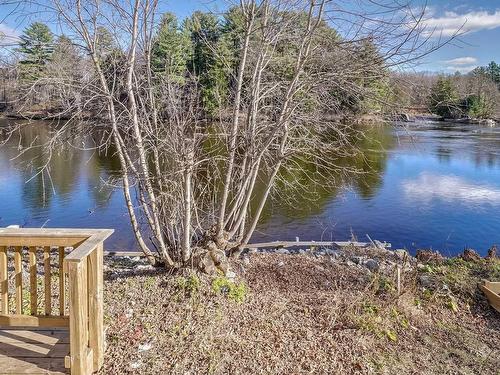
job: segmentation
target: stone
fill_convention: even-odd
[[[281,261],[280,262],[279,261],[277,265],[279,266],[277,267],[282,267],[286,264],[282,261]]]
[[[354,256],[350,259],[353,263],[357,264],[361,264],[363,261],[363,257],[358,256]]]
[[[369,259],[364,262],[364,266],[372,272],[376,272],[378,271],[380,267],[378,262],[376,260],[372,259]]]
[[[433,285],[433,281],[429,275],[420,275],[418,279],[421,286],[427,288],[431,287]]]
[[[421,250],[417,250],[416,257],[417,260],[423,263],[441,263],[446,259],[437,251],[427,250],[419,249]]]
[[[140,344],[138,348],[138,351],[141,352],[150,350],[152,348],[152,344],[150,343],[143,343],[145,344]]]
[[[398,249],[394,251],[394,254],[401,260],[408,259],[409,255],[408,251],[404,249]]]
[[[475,250],[471,249],[465,249],[462,255],[461,256],[462,259],[466,261],[476,261],[480,260],[480,256],[479,255]]]
[[[213,260],[215,265],[217,266],[222,263],[226,261],[226,257],[225,252],[219,249],[213,249],[209,251],[211,256]]]
[[[277,249],[275,252],[281,254],[288,254],[290,253],[289,250],[282,248]]]
[[[236,273],[230,270],[226,271],[225,275],[228,279],[233,280],[236,278]]]
[[[486,257],[488,259],[493,259],[497,258],[497,247],[498,246],[494,245],[488,250],[488,253]]]

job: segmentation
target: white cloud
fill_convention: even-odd
[[[492,13],[485,11],[471,11],[467,13],[461,14],[454,12],[445,12],[443,16],[439,17],[432,17],[425,20],[426,32],[429,33],[433,32],[435,36],[452,36],[458,32],[462,34],[475,32],[488,29],[494,29],[500,26],[500,9],[499,9]]]
[[[457,71],[464,74],[469,72],[476,68],[479,65],[471,65],[467,66],[446,66],[446,70],[453,72],[457,72]]]
[[[462,57],[456,58],[449,60],[443,61],[447,64],[448,64],[452,66],[460,66],[476,64],[478,62],[477,58],[468,56],[466,57]]]
[[[18,41],[19,39],[20,33],[16,30],[11,28],[5,24],[4,23],[0,23],[0,45],[5,45],[12,44]]]
[[[478,184],[453,175],[435,175],[427,173],[422,173],[415,179],[402,181],[402,185],[404,192],[409,198],[423,202],[428,202],[433,199],[440,199],[447,202],[454,202],[466,204],[482,204],[486,203],[495,204],[500,204],[500,188],[484,184]]]

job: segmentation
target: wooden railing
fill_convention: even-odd
[[[100,369],[103,363],[104,342],[103,323],[103,241],[112,234],[113,230],[71,229],[30,229],[0,228],[0,326],[14,327],[68,327],[70,338],[70,354],[65,360],[66,367],[71,368],[71,374],[89,374]],[[29,272],[29,287],[23,284],[23,265],[27,262]],[[38,266],[43,264],[43,277],[39,274]],[[13,271],[14,277],[9,277],[9,270]]]

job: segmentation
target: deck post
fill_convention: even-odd
[[[88,332],[88,316],[87,287],[87,271],[86,262],[70,262],[68,265],[69,283],[70,321],[70,341],[71,375],[88,375],[91,371],[87,368]]]
[[[103,243],[101,242],[96,247],[94,251],[88,256],[88,271],[89,303],[89,345],[93,352],[93,371],[96,372],[102,367],[103,363],[104,350],[103,309]]]

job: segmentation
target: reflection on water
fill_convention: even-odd
[[[364,241],[367,233],[373,238],[392,242],[394,246],[407,248],[430,247],[449,253],[455,253],[470,245],[484,254],[490,245],[500,240],[500,218],[497,214],[500,207],[500,129],[459,124],[439,123],[416,123],[407,128],[380,126],[368,128],[369,136],[357,142],[357,146],[362,152],[336,160],[338,167],[350,166],[365,173],[331,174],[326,180],[322,170],[306,160],[298,160],[294,168],[282,173],[277,191],[264,214],[254,241],[283,239],[294,240],[297,236],[304,240],[345,239],[353,235]],[[51,153],[42,147],[26,150],[31,145],[43,145],[49,138],[55,127],[43,122],[35,122],[21,128],[0,150],[0,226],[15,224],[33,227],[112,227],[117,231],[107,244],[109,249],[136,249],[120,190],[113,190],[107,182],[114,177],[119,166],[111,151],[99,153],[92,149],[93,141],[91,136],[81,137],[66,133],[68,143]],[[290,189],[290,181],[299,182],[301,189]],[[45,165],[47,171],[39,173]]]
[[[431,203],[435,198],[445,202],[461,204],[470,208],[472,204],[476,204],[480,205],[489,204],[496,205],[500,204],[500,188],[466,180],[457,176],[449,175],[434,175],[424,172],[416,178],[402,181],[402,187],[408,199],[418,201],[422,203]]]

